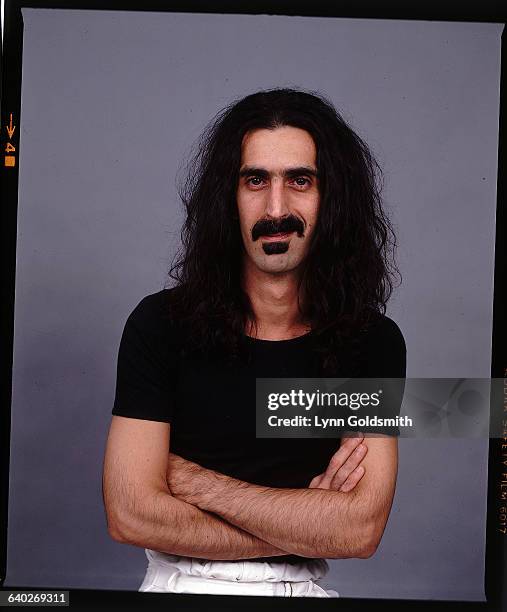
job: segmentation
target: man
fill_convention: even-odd
[[[104,498],[110,535],[117,541],[144,547],[150,563],[140,591],[330,597],[337,594],[318,585],[327,569],[326,558],[369,558],[379,545],[392,503],[397,471],[397,437],[344,437],[340,445],[333,439],[259,439],[255,437],[255,379],[259,377],[405,377],[405,343],[397,325],[383,314],[391,289],[392,230],[383,212],[376,182],[376,163],[363,142],[324,98],[303,91],[277,89],[250,95],[220,112],[203,136],[181,194],[188,215],[182,232],[183,249],[171,272],[177,287],[145,297],[128,318],[120,344],[116,395],[104,466]]]

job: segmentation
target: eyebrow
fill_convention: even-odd
[[[306,166],[300,166],[298,167],[288,168],[283,171],[282,176],[285,178],[294,178],[303,175],[308,175],[314,177],[318,176],[317,170],[314,168]],[[247,166],[241,170],[240,169],[239,177],[256,176],[265,179],[269,178],[270,174],[266,169],[257,167]]]

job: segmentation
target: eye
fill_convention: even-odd
[[[254,187],[257,187],[262,185],[263,180],[261,177],[257,176],[252,176],[254,177],[249,177],[246,181],[246,183]]]
[[[308,185],[310,185],[310,181],[306,177],[300,176],[301,177],[297,177],[292,181],[299,187],[304,187]]]

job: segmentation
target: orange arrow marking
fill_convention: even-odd
[[[17,126],[13,126],[12,121],[12,113],[10,113],[10,123],[8,127],[6,126],[7,131],[10,139],[13,135],[14,134],[15,128]]]

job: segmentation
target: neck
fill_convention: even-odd
[[[299,300],[298,287],[299,276],[297,272],[293,271],[286,273],[274,274],[263,272],[252,266],[250,262],[246,261],[243,267],[243,275],[242,280],[243,288],[250,300],[255,320],[248,323],[246,331],[247,335],[256,335],[258,339],[277,340],[289,339],[306,334],[311,328],[303,321],[298,304]]]

